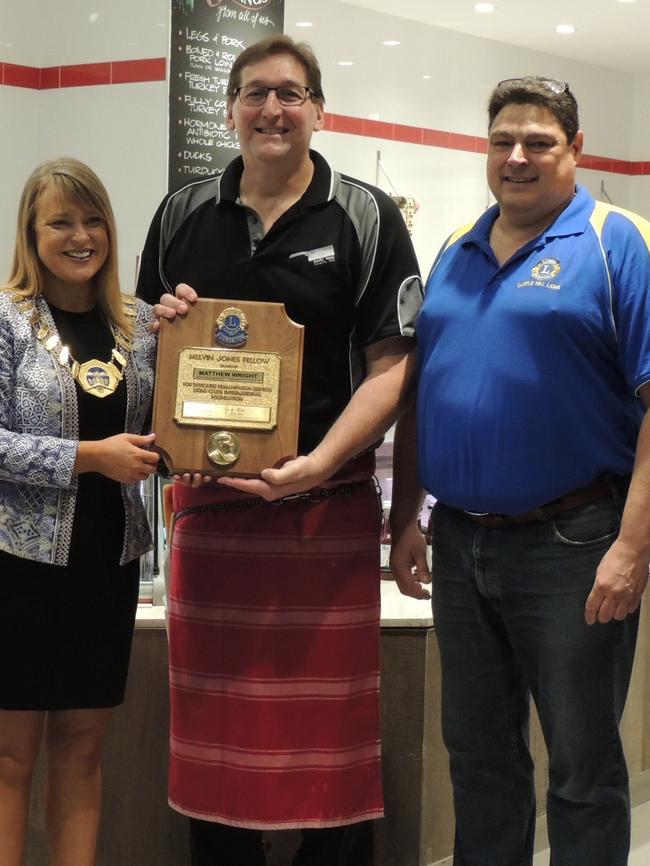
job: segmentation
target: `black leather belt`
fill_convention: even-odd
[[[464,512],[471,520],[479,525],[493,528],[506,526],[544,522],[567,510],[587,504],[594,501],[613,498],[626,495],[630,481],[630,476],[604,476],[597,479],[591,484],[573,491],[529,512],[515,515],[495,514],[475,514],[468,512]]]

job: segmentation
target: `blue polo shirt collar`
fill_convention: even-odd
[[[570,203],[547,229],[525,246],[525,250],[537,246],[542,246],[552,238],[583,234],[587,227],[594,207],[593,199],[587,190],[581,186],[577,186],[575,196]],[[493,205],[475,223],[463,239],[462,244],[463,248],[475,246],[487,252],[491,252],[489,238],[492,227],[499,214],[499,205]]]

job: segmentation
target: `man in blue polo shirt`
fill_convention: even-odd
[[[650,224],[634,214],[596,202],[574,179],[583,144],[576,102],[567,84],[539,77],[502,81],[490,98],[487,176],[498,204],[450,237],[434,262],[418,324],[419,386],[417,425],[420,479],[438,501],[432,516],[433,604],[443,672],[443,735],[449,752],[456,813],[455,866],[528,866],[532,863],[535,820],[533,767],[528,745],[529,696],[534,698],[549,751],[548,824],[553,866],[623,866],[627,863],[630,831],[628,778],[618,730],[632,667],[641,597],[647,583],[650,552],[650,391]],[[426,598],[429,576],[416,521],[418,481],[412,458],[415,423],[412,415],[404,419],[397,434],[392,527],[394,573],[403,593]]]

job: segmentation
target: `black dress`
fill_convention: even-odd
[[[121,567],[119,561],[123,547],[125,518],[119,483],[96,473],[83,473],[79,478],[69,560],[67,566],[56,566],[28,560],[0,551],[0,708],[18,710],[55,710],[111,707],[123,702],[139,585],[139,563],[137,559]],[[115,340],[98,307],[88,313],[70,313],[50,307],[61,338],[79,363],[95,358],[109,360]],[[77,385],[80,440],[99,439],[125,432],[126,385],[123,379],[113,394],[101,399],[88,394]]]

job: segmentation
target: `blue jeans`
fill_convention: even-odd
[[[442,724],[445,744],[449,752],[456,819],[454,866],[531,866],[535,825],[533,764],[529,749],[529,698],[535,701],[549,754],[547,814],[552,866],[626,866],[631,838],[628,776],[618,729],[630,681],[638,624],[638,612],[624,620],[586,626],[583,609],[594,580],[597,565],[618,533],[623,502],[608,499],[569,510],[549,522],[494,528],[480,527],[462,512],[437,504],[432,517],[433,608],[442,666]]]

